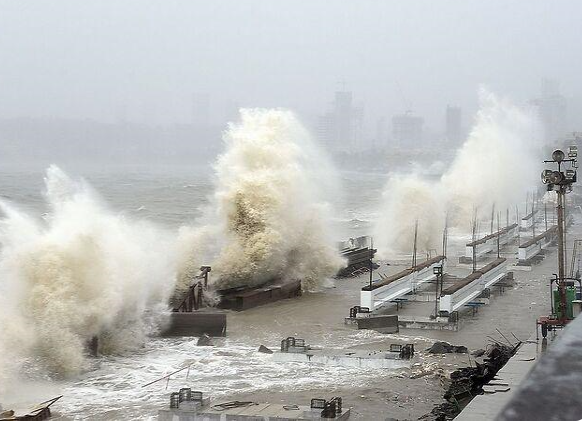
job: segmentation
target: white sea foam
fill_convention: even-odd
[[[342,264],[330,235],[330,210],[325,196],[334,189],[335,176],[330,164],[310,139],[309,135],[292,112],[284,110],[242,109],[240,122],[230,124],[224,136],[226,150],[218,159],[214,167],[216,172],[215,189],[209,208],[197,227],[181,229],[182,267],[180,281],[181,288],[188,285],[201,264],[211,264],[213,268],[213,284],[217,289],[243,285],[256,286],[272,280],[301,279],[305,289],[313,288],[335,273]]]
[[[87,183],[73,181],[57,167],[51,165],[46,174],[46,195],[49,211],[41,221],[20,211],[12,204],[0,202],[3,216],[0,220],[0,384],[5,386],[7,377],[17,373],[22,364],[32,358],[50,372],[65,376],[77,373],[87,367],[86,344],[92,337],[98,337],[100,353],[115,353],[141,345],[145,336],[156,324],[158,315],[163,312],[174,281],[172,250],[168,236],[161,230],[148,223],[132,220],[109,210]]]
[[[447,214],[449,226],[468,233],[475,212],[478,219],[488,219],[493,204],[504,213],[506,208],[512,208],[523,200],[527,191],[535,185],[539,166],[536,154],[539,143],[539,123],[523,108],[516,105],[481,88],[480,95],[480,108],[468,137],[440,179],[436,181],[429,181],[414,173],[408,176],[394,175],[390,177],[385,188],[383,209],[374,230],[380,251],[385,255],[412,250],[415,220],[418,220],[418,248],[422,251],[441,248],[442,231]]]

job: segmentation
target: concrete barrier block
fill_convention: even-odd
[[[399,330],[398,315],[380,315],[376,316],[372,316],[364,318],[357,318],[356,322],[358,326],[358,329],[367,329],[374,330],[378,331],[382,333],[397,333]]]

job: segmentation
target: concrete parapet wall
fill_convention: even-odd
[[[258,288],[250,289],[241,291],[225,293],[221,298],[220,308],[228,309],[237,311],[241,311],[272,302],[284,299],[296,297],[302,295],[301,280],[287,282],[279,285],[270,285]]]
[[[360,293],[360,306],[369,308],[372,311],[377,310],[394,300],[412,292],[422,284],[435,279],[433,272],[434,266],[439,266],[444,263],[444,257],[440,256],[427,262],[419,264],[416,268],[407,269],[383,281],[379,282],[371,288],[367,286],[363,288]]]
[[[321,418],[321,410],[312,409],[308,406],[291,406],[279,404],[260,403],[256,403],[252,405],[221,410],[210,407],[205,407],[195,411],[189,411],[178,409],[166,409],[158,411],[158,420],[161,421],[320,421],[329,420],[330,418]],[[345,408],[341,413],[336,415],[333,419],[337,421],[344,421],[349,419],[350,415],[350,408]]]
[[[473,242],[466,244],[464,257],[467,259],[473,259],[473,247],[475,247],[475,254],[477,258],[479,258],[492,251],[497,249],[497,245],[499,241],[499,246],[503,246],[507,244],[519,235],[519,230],[517,224],[513,224],[500,230],[497,232],[486,236]]]
[[[370,329],[380,331],[383,333],[397,333],[399,329],[398,315],[378,315],[380,316],[359,317],[355,319],[358,327],[358,329]]]
[[[166,330],[162,333],[162,336],[200,336],[204,334],[211,336],[226,336],[227,318],[226,313],[221,310],[212,310],[201,310],[190,312],[172,312],[170,316],[170,324]]]
[[[557,226],[551,226],[548,230],[525,242],[519,246],[518,251],[518,258],[520,262],[524,262],[528,261],[534,257],[538,254],[543,250],[548,248],[554,240],[557,234]]]
[[[454,286],[443,291],[443,295],[439,300],[439,311],[450,314],[481,295],[483,291],[503,279],[506,275],[506,259],[498,259],[498,260],[473,273],[466,278],[467,281],[460,281],[461,287],[457,288]]]

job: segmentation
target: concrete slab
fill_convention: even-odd
[[[213,309],[201,309],[191,312],[172,312],[170,315],[170,323],[168,327],[162,334],[162,336],[199,336],[206,334],[210,336],[226,336],[227,321],[227,317],[224,311]]]
[[[278,284],[268,285],[264,287],[240,290],[231,290],[222,292],[221,300],[218,307],[224,309],[228,309],[236,311],[242,311],[277,301],[302,296],[301,281],[296,280]]]
[[[582,391],[579,386],[582,381],[582,317],[577,317],[564,328],[555,338],[543,356],[523,381],[517,391],[506,405],[497,415],[496,419],[502,421],[510,421],[526,419],[578,420],[582,411]],[[545,348],[548,344],[547,340],[541,340],[541,347]]]
[[[531,370],[535,364],[538,358],[538,344],[534,342],[528,342],[521,345],[517,352],[497,374],[494,380],[483,387],[485,394],[476,396],[463,410],[455,419],[459,421],[490,421],[494,419],[499,411],[509,402],[519,385]]]
[[[369,329],[377,331],[383,333],[397,333],[399,330],[399,322],[398,315],[372,315],[368,317],[360,317],[356,318],[356,322],[358,329]]]
[[[451,322],[446,318],[439,317],[434,319],[424,316],[400,316],[399,320],[399,324],[401,328],[420,329],[443,330],[456,331],[458,330],[459,326],[458,322]]]
[[[311,349],[307,352],[275,352],[272,356],[273,360],[279,362],[296,362],[322,364],[333,366],[356,367],[386,369],[398,369],[410,366],[410,360],[406,360],[400,359],[400,352],[334,349]]]
[[[259,421],[311,421],[329,419],[321,417],[321,410],[313,409],[309,406],[287,405],[264,403],[250,403],[249,405],[235,408],[222,409],[209,405],[194,411],[183,410],[179,408],[165,409],[158,411],[158,421]],[[349,419],[351,411],[348,407],[335,417],[333,420],[344,421]]]

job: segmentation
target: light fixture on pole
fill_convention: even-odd
[[[577,146],[571,146],[568,151],[567,155],[560,149],[555,150],[552,154],[552,159],[543,162],[557,164],[557,170],[547,169],[543,170],[541,174],[542,183],[547,185],[547,191],[555,191],[557,195],[557,207],[558,259],[558,273],[554,280],[556,282],[559,297],[559,301],[556,306],[552,306],[553,310],[551,316],[542,316],[537,321],[537,325],[541,325],[542,335],[545,339],[549,330],[565,326],[571,319],[567,294],[568,280],[571,285],[571,279],[565,277],[565,220],[564,216],[565,200],[565,195],[572,190],[572,185],[577,179]],[[570,162],[571,168],[563,170],[562,166]],[[551,302],[554,302],[553,291],[552,293]]]

